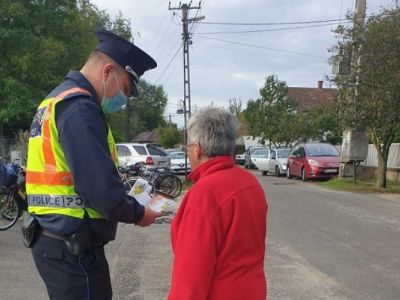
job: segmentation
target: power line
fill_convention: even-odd
[[[243,22],[206,22],[208,21],[199,22],[199,24],[206,25],[218,25],[239,26],[263,26],[284,25],[299,25],[303,24],[324,23],[337,22],[342,21],[347,19],[329,19],[327,20],[320,20],[306,21],[286,22],[267,22],[263,23]]]
[[[177,46],[180,40],[180,37],[177,37],[179,38],[175,41],[176,42],[172,44],[174,45],[170,47],[167,55],[165,55],[165,60],[169,58],[171,54],[174,51],[176,44]],[[149,81],[153,81],[151,80],[158,74],[161,74],[156,71],[157,72],[153,73],[151,77],[150,76]],[[160,55],[158,59],[157,57],[157,60],[162,57],[160,52]]]
[[[273,48],[257,45],[245,43],[235,41],[219,39],[200,35],[199,38],[209,39],[210,40],[214,40],[227,43],[240,45],[243,46],[249,47],[262,49],[279,52],[284,52],[286,53],[299,55],[306,56],[315,57],[327,59],[327,57],[311,54],[304,53],[285,50]]]
[[[158,36],[158,34],[162,24],[163,24],[168,12],[169,11],[166,11],[154,35],[153,36],[153,37],[149,46],[149,48],[150,50],[154,42],[156,36]]]
[[[253,30],[237,31],[229,31],[209,32],[198,32],[194,34],[238,34],[249,33],[268,32],[280,31],[289,30],[300,29],[311,28],[329,26],[333,25],[337,25],[340,24],[336,22],[334,23],[322,24],[305,26],[289,27],[284,28],[264,29]]]
[[[172,16],[169,23],[161,38],[160,41],[157,46],[158,50],[156,55],[155,56],[156,61],[159,59],[164,52],[164,50],[178,30],[178,28],[174,26],[172,32],[167,36],[168,29],[171,28],[171,24],[173,24],[173,19],[177,16],[173,15]]]
[[[181,49],[182,47],[182,45],[180,45],[180,46],[174,55],[168,63],[161,74],[159,76],[155,82],[154,83],[155,86],[159,80],[166,71],[172,62],[174,60]]]

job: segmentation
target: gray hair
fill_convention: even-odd
[[[188,123],[187,127],[188,143],[196,143],[201,144],[203,155],[209,157],[234,155],[236,136],[237,121],[233,115],[228,111],[222,108],[209,106],[200,110],[193,114]]]

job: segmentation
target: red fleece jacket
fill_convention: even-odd
[[[171,242],[174,254],[172,278],[169,300],[185,299],[190,300],[211,299],[236,300],[266,300],[266,280],[264,270],[264,264],[266,233],[267,201],[263,191],[256,178],[250,172],[234,166],[233,157],[215,157],[201,165],[188,177],[196,183],[186,194],[171,224]]]

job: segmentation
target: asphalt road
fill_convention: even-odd
[[[269,299],[394,299],[400,299],[400,196],[382,198],[372,195],[327,190],[310,183],[271,176],[261,177],[259,179],[269,198],[268,228],[266,269],[269,286]]]
[[[272,176],[261,176],[259,172],[252,171],[259,179],[269,199],[267,250],[265,268],[268,280],[268,299],[391,299],[396,300],[400,298],[400,197],[350,193],[325,190],[314,184]],[[154,224],[148,228],[140,228],[130,225],[120,226],[117,240],[107,245],[106,250],[110,266],[113,285],[114,299],[154,300],[165,299],[168,292],[172,257],[169,241],[169,224]],[[20,223],[7,232],[0,232],[0,299],[47,299],[44,286],[35,269],[29,250],[24,248],[20,239]]]

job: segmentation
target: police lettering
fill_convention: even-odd
[[[51,195],[29,195],[28,197],[28,201],[29,205],[34,206],[42,206],[63,207],[84,207],[84,202],[80,197],[76,196],[71,196]]]

